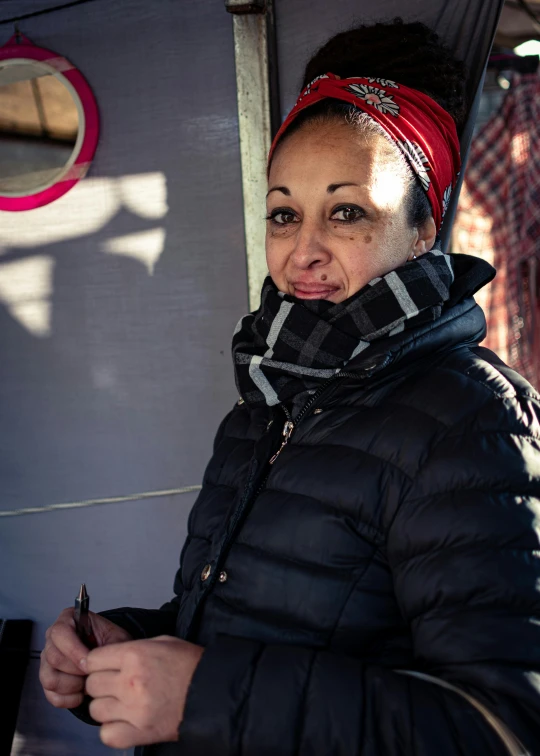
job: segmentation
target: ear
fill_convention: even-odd
[[[433,217],[430,215],[428,219],[420,226],[415,229],[416,231],[411,248],[410,254],[408,259],[412,260],[414,256],[418,257],[428,252],[433,248],[437,235],[435,223]]]

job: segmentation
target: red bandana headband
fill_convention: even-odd
[[[360,77],[349,77],[342,79],[331,72],[315,78],[303,91],[274,138],[268,157],[269,165],[278,140],[301,110],[326,98],[332,98],[349,102],[365,112],[385,130],[397,144],[417,176],[429,200],[437,230],[439,230],[460,170],[460,147],[455,122],[449,113],[428,96],[416,90],[387,79]]]

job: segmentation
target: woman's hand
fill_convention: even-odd
[[[170,636],[161,636],[151,639],[111,645],[95,649],[88,653],[86,691],[93,699],[88,710],[95,721],[103,723],[100,732],[101,742],[112,748],[125,749],[137,746],[178,740],[178,728],[182,719],[187,692],[194,672],[204,651],[201,647]]]
[[[41,654],[41,660],[39,676],[46,698],[53,706],[60,708],[75,708],[83,702],[86,672],[79,663],[88,656],[89,651],[79,638],[75,630],[74,608],[65,608],[54,623],[47,630],[45,647]],[[89,612],[92,628],[99,647],[133,640],[129,633],[101,615]]]

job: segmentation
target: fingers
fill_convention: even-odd
[[[84,686],[85,674],[79,665],[80,659],[87,656],[88,651],[78,638],[75,631],[72,609],[65,609],[54,624],[47,629],[45,647],[41,653],[41,659],[39,677],[46,699],[54,706],[58,708],[73,708],[81,704],[84,699]]]
[[[146,741],[140,730],[127,722],[123,721],[117,721],[109,723],[103,724],[100,729],[100,738],[103,743],[111,748],[120,749],[127,749],[139,745],[145,745]]]
[[[140,641],[133,641],[131,642],[116,643],[94,649],[88,653],[86,670],[88,674],[101,671],[119,671],[127,654],[131,654],[136,643],[140,643]]]
[[[45,690],[44,691],[47,701],[57,708],[75,708],[83,702],[85,694],[81,693],[65,695]]]
[[[76,664],[67,657],[59,649],[52,641],[47,640],[45,647],[41,653],[41,657],[42,661],[48,664],[52,669],[72,675],[84,676],[85,673],[78,664]]]
[[[119,677],[120,673],[116,671],[101,671],[90,674],[86,680],[85,687],[87,693],[93,698],[105,698],[111,696],[115,698],[119,698]]]
[[[80,661],[88,655],[88,650],[76,634],[72,610],[64,610],[56,622],[47,631],[46,636],[52,645],[78,669],[80,670]],[[69,672],[69,669],[62,669],[62,671]]]
[[[45,656],[46,652],[45,649],[41,655],[41,661],[39,675],[39,679],[42,685],[46,699],[54,706],[58,708],[74,708],[82,703],[84,698],[84,678],[78,670],[76,674],[69,674],[59,671],[49,664]]]
[[[84,690],[84,676],[68,674],[61,672],[54,668],[44,659],[42,654],[42,661],[39,672],[39,679],[45,691],[61,694],[67,694],[82,693]]]
[[[121,703],[118,699],[112,696],[107,696],[91,700],[89,707],[89,711],[92,717],[97,721],[102,723],[117,722],[123,721],[128,723],[129,713],[126,709],[125,705]]]

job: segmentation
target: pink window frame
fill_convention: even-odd
[[[66,173],[53,185],[35,193],[24,196],[14,197],[0,194],[0,210],[9,211],[31,210],[50,203],[67,193],[86,173],[94,156],[99,136],[99,115],[96,100],[88,83],[81,73],[65,58],[49,50],[37,46],[21,34],[18,38],[14,35],[4,46],[0,47],[0,61],[19,58],[39,61],[54,69],[71,84],[79,97],[84,115],[84,133],[81,145],[73,163]]]

